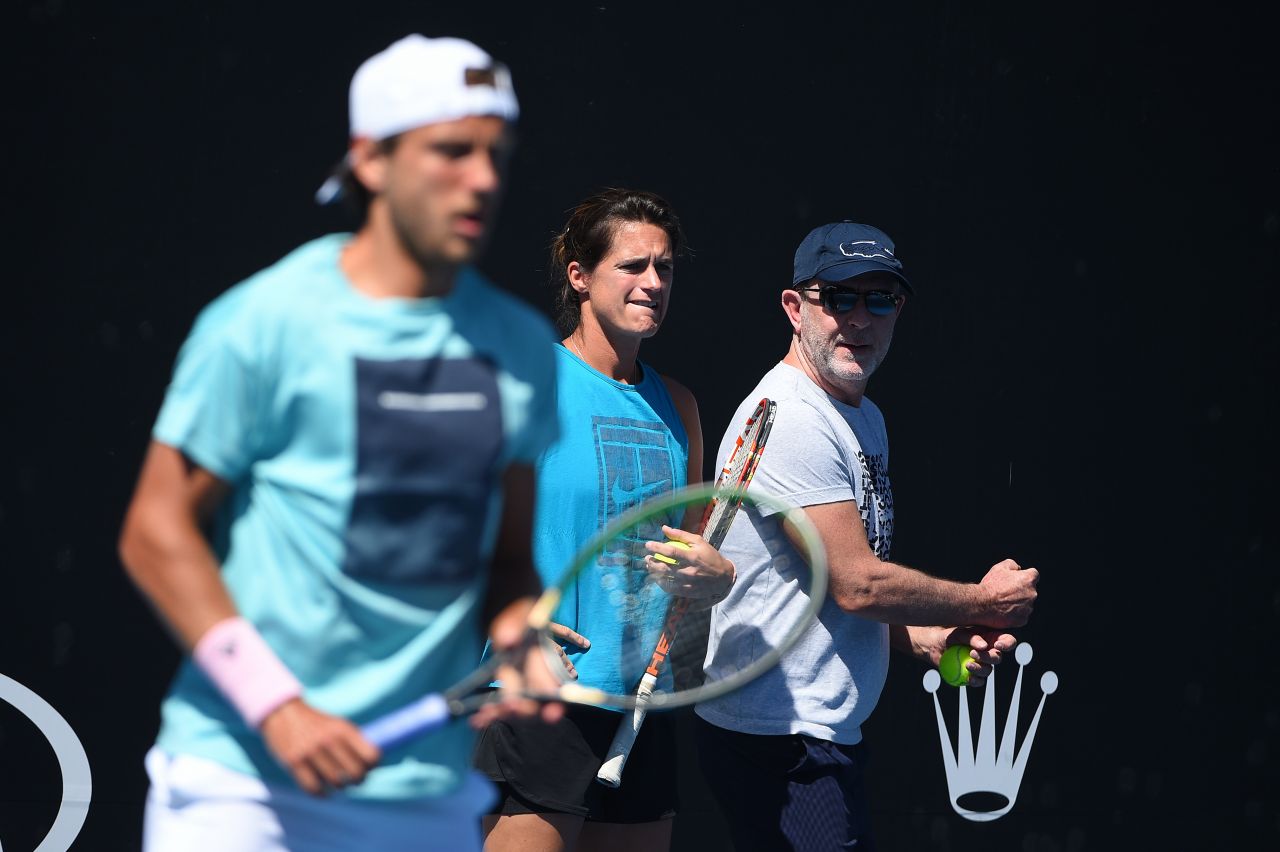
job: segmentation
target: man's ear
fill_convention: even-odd
[[[367,137],[358,137],[352,141],[348,155],[351,171],[358,181],[373,195],[381,194],[386,185],[386,178],[388,155],[382,145]]]
[[[781,294],[780,303],[792,326],[794,333],[799,333],[801,325],[801,316],[800,318],[802,295],[794,289],[784,289]]]

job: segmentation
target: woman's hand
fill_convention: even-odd
[[[662,529],[668,540],[664,542],[650,541],[644,545],[650,554],[645,558],[646,566],[652,579],[670,595],[692,598],[711,604],[726,598],[737,576],[734,564],[699,535],[663,524]]]

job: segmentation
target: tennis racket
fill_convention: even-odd
[[[825,595],[827,580],[827,556],[816,529],[804,513],[764,494],[744,495],[743,502],[782,513],[796,529],[808,560],[796,560],[795,580],[809,590],[809,604],[783,640],[767,654],[728,676],[705,684],[701,674],[702,659],[697,660],[698,673],[664,671],[651,692],[642,699],[631,687],[641,678],[672,598],[654,578],[669,566],[655,560],[646,542],[666,542],[660,526],[678,524],[688,510],[713,509],[717,491],[707,484],[662,495],[625,511],[582,548],[557,583],[547,588],[530,611],[525,640],[519,647],[490,655],[477,670],[442,693],[431,694],[362,727],[363,735],[385,752],[417,736],[426,734],[505,696],[505,691],[489,688],[500,665],[517,663],[522,653],[545,653],[552,671],[564,671],[550,628],[562,599],[574,597],[576,584],[596,584],[614,602],[630,641],[618,642],[616,649],[604,652],[605,643],[594,643],[595,664],[616,668],[616,690],[564,679],[555,690],[522,692],[527,698],[632,710],[643,700],[649,710],[686,706],[732,692],[771,668],[816,617]]]
[[[749,417],[716,483],[714,495],[704,514],[700,527],[704,539],[716,549],[720,547],[735,517],[758,465],[772,425],[776,410],[776,402],[763,397]],[[597,776],[598,783],[615,788],[620,785],[623,769],[647,713],[648,705],[662,670],[666,666],[680,626],[689,612],[693,599],[684,596],[671,599],[663,631],[656,644],[649,664],[641,678],[636,693],[637,702],[633,712],[624,716]]]

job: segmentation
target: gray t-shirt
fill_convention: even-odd
[[[881,411],[867,398],[857,408],[832,399],[800,370],[781,363],[766,374],[736,412],[719,448],[718,465],[722,467],[748,415],[762,396],[777,401],[776,417],[750,491],[762,491],[798,507],[852,500],[858,503],[870,545],[879,558],[888,559],[893,527],[892,495],[887,474],[887,437]],[[784,656],[779,665],[736,692],[697,706],[698,715],[719,727],[751,734],[803,734],[848,745],[862,740],[860,726],[876,706],[887,673],[889,656],[888,625],[844,612],[829,598],[823,605],[818,619]],[[747,665],[786,634],[807,601],[806,565],[782,530],[777,514],[743,508],[724,541],[720,551],[734,562],[739,576],[729,596],[713,610],[706,663],[709,681]]]

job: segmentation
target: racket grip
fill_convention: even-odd
[[[444,726],[451,718],[447,700],[441,694],[431,694],[386,715],[362,727],[361,734],[381,750],[385,751],[413,738],[430,732]]]
[[[646,672],[637,691],[637,706],[620,721],[619,727],[596,777],[598,782],[610,788],[620,787],[623,769],[647,714],[647,699],[651,695],[657,679]]]

